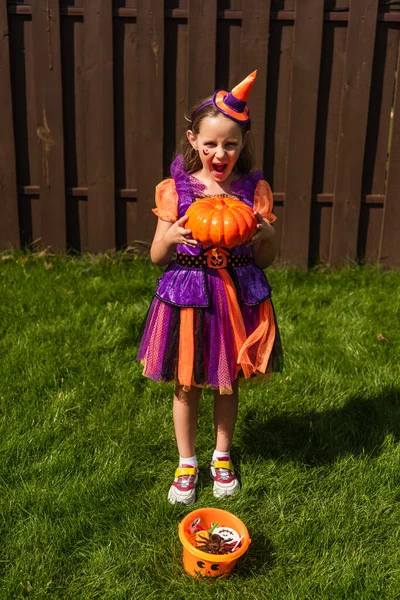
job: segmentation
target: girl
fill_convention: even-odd
[[[275,252],[271,191],[260,171],[251,172],[253,164],[249,112],[246,102],[256,75],[256,70],[229,93],[221,90],[195,107],[190,116],[188,129],[180,145],[180,152],[171,165],[171,178],[163,181],[156,188],[156,209],[152,210],[159,218],[150,253],[152,262],[160,266],[167,265],[149,310],[138,356],[144,366],[143,374],[155,380],[174,381],[173,417],[180,462],[167,498],[172,503],[192,504],[195,500],[198,469],[195,447],[199,398],[203,387],[214,389],[214,419],[216,444],[211,463],[214,497],[232,496],[240,487],[229,455],[238,411],[238,377],[248,378],[271,372],[280,356],[280,341],[270,297],[271,291],[262,269],[273,263]],[[225,268],[214,268],[200,243],[192,239],[190,230],[185,228],[187,207],[199,197],[217,196],[238,198],[254,209],[258,223],[256,232],[249,243],[230,249]]]

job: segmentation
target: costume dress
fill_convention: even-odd
[[[225,267],[213,266],[212,250],[203,249],[200,243],[195,247],[181,244],[177,246],[177,258],[171,261],[159,280],[156,292],[149,309],[137,357],[144,366],[143,374],[155,380],[178,382],[187,391],[193,386],[219,389],[221,394],[232,394],[232,384],[239,377],[249,378],[280,369],[282,356],[280,337],[271,300],[271,289],[264,273],[252,260],[250,247],[239,245],[229,250],[225,249],[219,254]],[[156,208],[152,211],[162,220],[174,222],[184,216],[189,206],[198,198],[204,197],[205,186],[185,170],[183,158],[180,154],[171,165],[172,178],[164,180],[156,188]],[[272,214],[273,200],[269,185],[264,180],[260,170],[240,177],[231,184],[231,196],[238,198],[257,211],[270,223],[277,218]]]

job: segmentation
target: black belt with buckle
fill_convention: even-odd
[[[242,254],[235,255],[230,253],[228,249],[222,248],[213,248],[206,250],[203,254],[197,255],[191,255],[178,252],[176,260],[179,265],[190,268],[200,268],[207,267],[217,269],[232,267],[240,267],[247,266],[252,262],[252,258],[250,254]]]

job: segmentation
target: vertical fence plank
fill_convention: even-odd
[[[62,84],[60,38],[60,19],[59,0],[38,0],[32,4],[33,48],[35,58],[34,69],[37,116],[37,137],[40,144],[41,164],[39,175],[40,196],[41,240],[42,244],[66,251],[66,216],[64,162],[63,112],[62,103]]]
[[[206,0],[199,2],[191,0],[189,4],[188,29],[188,109],[196,102],[213,93],[215,88],[216,35],[217,27],[217,0]]]
[[[275,193],[283,193],[285,184],[285,172],[288,132],[289,112],[290,106],[289,102],[291,85],[293,57],[292,59],[293,33],[294,29],[293,21],[286,23],[274,20],[270,22],[269,43],[269,56],[267,80],[266,117],[264,163],[263,168],[264,174],[271,185]]]
[[[85,81],[84,76],[84,27],[83,14],[73,16],[62,14],[61,19],[61,50],[63,69],[63,85],[64,129],[66,201],[67,221],[67,242],[68,248],[80,251],[88,248],[87,229],[87,196],[72,193],[72,188],[87,188],[86,149]]]
[[[386,196],[384,206],[382,228],[379,253],[379,261],[383,266],[400,267],[400,204],[399,200],[400,196],[400,87],[399,78],[400,50],[399,55],[397,73],[397,81],[395,97],[392,135],[390,151],[390,158],[387,181]]]
[[[287,154],[285,192],[284,215],[280,256],[283,261],[292,263],[302,268],[308,268],[312,184],[319,76],[323,26],[324,7],[320,0],[297,0],[294,38],[293,67],[290,108],[290,124]]]
[[[341,92],[344,71],[346,43],[347,23],[325,22],[322,43],[316,130],[314,156],[314,165],[311,213],[309,263],[313,264],[321,260],[328,263],[329,257],[331,230],[332,200],[321,202],[316,201],[319,194],[328,193],[333,197],[336,161],[336,151],[340,120]]]
[[[0,130],[1,134],[0,141],[0,250],[20,246],[18,214],[18,205],[15,150],[11,82],[9,42],[9,34],[6,1],[0,5]]]
[[[137,9],[137,63],[138,67],[137,86],[138,99],[137,104],[137,141],[138,145],[137,164],[138,205],[137,210],[138,233],[140,240],[151,241],[154,232],[155,222],[151,210],[154,205],[154,195],[155,187],[163,177],[163,127],[164,91],[164,2],[160,0],[138,0]]]
[[[332,266],[340,266],[345,264],[347,260],[355,260],[357,256],[357,242],[361,202],[363,160],[365,147],[370,89],[378,7],[378,0],[351,0],[349,22],[347,36],[345,73],[342,91],[341,116],[337,154],[329,261]]]
[[[395,84],[395,76],[397,65],[399,38],[399,29],[394,28],[392,24],[383,23],[378,20],[374,54],[374,62],[371,83],[371,90],[363,170],[362,199],[359,233],[358,238],[358,258],[368,263],[375,264],[379,259],[380,240],[382,231],[383,203],[373,203],[366,200],[367,195],[378,195],[384,197],[386,185],[389,137],[392,121],[390,117],[394,100]]]
[[[257,0],[246,0],[243,7],[242,28],[240,50],[240,71],[244,79],[253,70],[257,69],[257,80],[252,90],[250,100],[252,128],[255,136],[256,164],[260,168],[264,161],[264,149],[265,137],[263,133],[265,129],[265,110],[267,89],[267,74],[270,16],[270,0],[265,0],[262,4]]]
[[[12,14],[8,4],[9,14],[8,18],[10,42],[10,65],[12,76],[12,84],[16,173],[18,192],[19,236],[21,246],[24,247],[41,238],[39,183],[42,159],[37,134],[37,130],[35,76],[34,77],[35,68],[33,48],[33,27],[31,15],[24,15]],[[24,193],[24,186],[38,186],[32,193]]]
[[[86,103],[85,103],[87,139],[86,143],[87,159],[88,215],[88,249],[92,252],[102,252],[115,247],[115,194],[114,171],[114,119],[113,96],[113,61],[112,4],[107,0],[91,0],[85,2],[84,22],[85,44],[84,54],[85,60],[84,70]]]
[[[385,192],[389,137],[391,122],[390,116],[393,106],[400,35],[400,29],[394,28],[392,24],[378,22],[377,26],[371,82],[371,91],[368,118],[368,125],[364,160],[363,179],[363,194],[384,194]]]
[[[188,100],[187,96],[188,58],[188,37],[187,24],[182,22],[181,22],[177,30],[177,51],[176,74],[176,97],[175,120],[175,139],[178,143],[186,128],[184,118],[184,114],[187,109]]]
[[[115,147],[115,182],[116,190],[129,189],[136,189],[137,185],[136,169],[138,157],[138,146],[136,142],[137,118],[136,112],[137,92],[136,87],[138,68],[136,57],[136,18],[114,18],[114,77]],[[135,239],[137,226],[136,220],[137,206],[136,198],[125,198],[117,192],[116,203],[116,244],[118,248],[125,247],[130,241]]]

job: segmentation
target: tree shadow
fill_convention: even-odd
[[[342,408],[321,411],[312,411],[296,414],[283,414],[260,421],[260,412],[253,409],[248,410],[243,419],[238,436],[238,446],[246,448],[247,453],[259,456],[287,461],[295,461],[303,463],[311,467],[333,462],[341,456],[367,454],[372,457],[380,455],[385,437],[390,433],[397,442],[400,438],[400,388],[386,387],[379,394],[367,396],[352,396]]]

